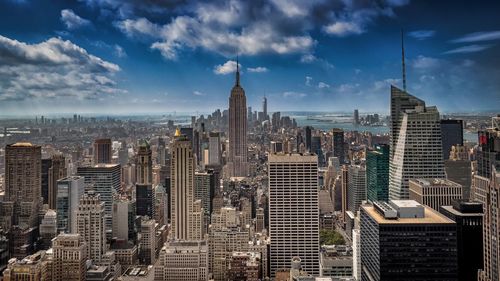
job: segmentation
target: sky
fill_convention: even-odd
[[[210,113],[218,108],[227,108],[230,90],[233,85],[237,57],[241,72],[241,83],[246,92],[247,105],[261,111],[262,97],[268,97],[269,111],[307,111],[350,112],[357,107],[362,112],[389,113],[390,84],[402,87],[401,60],[401,30],[404,30],[405,55],[408,91],[444,113],[498,110],[500,106],[500,1],[416,0],[257,0],[201,1],[179,0],[0,0],[0,115],[22,115],[67,113],[150,114],[180,112]]]

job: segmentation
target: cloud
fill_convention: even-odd
[[[310,54],[317,43],[311,35],[316,31],[322,29],[329,34],[341,36],[363,33],[378,16],[394,16],[393,8],[407,4],[407,1],[386,0],[374,2],[370,1],[318,0],[307,1],[293,0],[270,0],[248,1],[239,0],[217,1],[169,1],[147,0],[143,1],[131,0],[82,0],[92,7],[97,7],[103,10],[115,12],[115,26],[130,38],[151,40],[150,48],[158,51],[167,59],[175,60],[183,51],[200,49],[230,57],[237,55],[284,54],[292,54],[303,55]],[[313,62],[314,56],[303,56],[303,62]]]
[[[323,89],[330,88],[330,85],[326,83],[322,82],[319,82],[317,87],[320,89]]]
[[[257,67],[253,68],[248,68],[246,69],[250,72],[258,73],[267,72],[270,71],[265,67]]]
[[[449,50],[443,53],[444,54],[453,54],[470,53],[479,52],[490,48],[494,45],[488,44],[481,45],[475,44],[471,45],[468,45]]]
[[[205,96],[206,94],[199,91],[193,91],[193,95],[200,96]]]
[[[214,68],[214,72],[215,74],[224,75],[236,72],[236,61],[230,60],[227,61],[227,62],[221,65],[216,65]],[[240,69],[241,68],[241,64],[239,64]]]
[[[305,79],[305,85],[307,86],[311,86],[311,81],[312,83],[313,78],[309,76],[306,76]]]
[[[345,22],[339,21],[326,26],[325,26],[324,30],[325,28],[326,33],[333,35],[340,36],[345,36],[355,34],[360,34],[364,32],[363,28],[357,23],[353,22]]]
[[[456,43],[468,43],[485,41],[498,40],[500,39],[500,30],[496,30],[498,31],[487,31],[471,33],[456,39],[452,40],[451,41],[451,42]]]
[[[434,36],[436,32],[433,30],[416,30],[408,33],[409,36],[419,40],[425,40]]]
[[[70,41],[65,41],[59,38],[51,38],[38,44],[29,44],[0,36],[0,89],[0,100],[15,100],[19,101],[31,99],[49,99],[70,97],[74,99],[97,99],[105,95],[112,95],[125,92],[117,87],[113,77],[121,68],[117,65],[103,60],[90,54],[84,49],[74,44]]]
[[[302,54],[300,61],[303,63],[311,63],[317,60],[317,58],[312,54],[304,54],[303,56]]]
[[[68,29],[72,30],[80,28],[87,27],[91,26],[92,24],[89,20],[82,18],[73,12],[73,10],[69,9],[63,9],[65,10],[61,10],[61,15],[60,19],[66,27]]]
[[[299,92],[289,91],[287,91],[282,94],[282,96],[285,98],[302,98],[307,96],[307,94]]]
[[[440,60],[435,58],[423,56],[424,55],[419,55],[417,58],[410,61],[411,62],[411,66],[418,69],[425,69],[434,68],[440,65]]]
[[[116,44],[112,47],[114,48],[114,52],[113,53],[116,57],[121,58],[127,57],[127,55],[124,49],[122,49],[124,48]]]
[[[96,41],[90,42],[91,45],[96,47],[107,51],[111,53],[116,57],[121,58],[127,57],[127,55],[124,49],[120,45],[116,44],[112,45],[100,40]]]

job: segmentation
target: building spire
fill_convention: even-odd
[[[401,39],[402,57],[402,71],[403,85],[403,89],[406,93],[406,73],[405,60],[404,43],[404,33],[402,28],[401,30]]]
[[[239,86],[240,84],[240,79],[239,64],[239,58],[237,54],[236,63],[236,68],[237,66],[236,73],[236,85]]]

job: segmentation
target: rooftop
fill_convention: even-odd
[[[372,205],[362,205],[362,209],[379,224],[384,224],[388,225],[395,224],[454,224],[454,221],[448,218],[429,207],[422,205],[415,201],[411,200],[392,200],[396,206],[407,207],[424,208],[424,212],[423,217],[405,217],[403,218],[399,216],[395,218],[387,218],[381,213]],[[407,202],[412,201],[414,202]]]

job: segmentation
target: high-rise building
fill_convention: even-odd
[[[312,127],[308,126],[306,126],[304,130],[305,130],[305,147],[307,151],[311,152],[312,138]]]
[[[107,138],[102,138],[104,139],[97,139],[94,141],[93,148],[93,158],[94,164],[108,164],[112,163],[112,144],[111,139]]]
[[[366,172],[367,194],[367,199],[370,201],[388,201],[389,195],[388,189],[389,185],[389,145],[384,144],[380,144],[375,146],[373,150],[366,150]]]
[[[64,178],[57,181],[56,211],[57,215],[57,229],[58,233],[62,232],[69,233],[77,233],[76,214],[78,210],[79,200],[84,193],[85,186],[84,183],[84,177],[78,176],[69,176],[71,177]]]
[[[205,241],[172,241],[164,244],[163,248],[161,249],[158,262],[155,268],[155,280],[174,281],[208,281],[208,248]]]
[[[479,149],[477,153],[477,169],[478,175],[483,177],[490,178],[492,173],[492,166],[495,166],[497,171],[500,171],[500,117],[492,117],[492,127],[478,132],[478,141]]]
[[[119,164],[99,164],[89,167],[77,167],[77,174],[84,177],[85,187],[85,191],[94,191],[100,195],[100,200],[104,203],[105,209],[105,216],[106,228],[110,235],[112,231],[112,215],[113,195],[121,190],[121,168]]]
[[[406,110],[414,110],[418,106],[425,106],[425,102],[422,100],[406,92],[406,90],[402,90],[392,85],[391,86],[391,96],[390,105],[391,109],[390,128],[390,160],[392,161],[400,133],[400,129],[403,117]]]
[[[333,129],[332,129],[333,149],[333,156],[338,158],[341,165],[346,163],[345,159],[344,138],[344,131],[341,129],[335,128]]]
[[[154,219],[146,218],[141,219],[141,231],[140,229],[141,236],[140,245],[139,260],[141,264],[149,265],[150,264],[155,264],[156,258],[156,227],[157,223]]]
[[[247,136],[246,101],[245,91],[240,84],[240,80],[239,65],[236,72],[236,82],[231,91],[229,99],[229,140],[227,172],[232,177],[246,177],[248,174],[247,151]]]
[[[230,275],[228,280],[235,281],[257,281],[262,280],[261,271],[261,257],[260,253],[252,252],[233,252],[230,263],[231,265]]]
[[[53,281],[85,281],[86,269],[86,244],[84,238],[79,234],[68,234],[60,233],[53,241]]]
[[[50,158],[46,158],[41,160],[41,195],[43,198],[43,204],[48,204],[49,196],[49,171],[52,166],[52,159]]]
[[[483,269],[479,271],[478,278],[479,281],[494,281],[500,279],[500,247],[498,243],[498,237],[500,237],[500,171],[496,167],[492,165],[488,185],[484,186],[478,186],[477,192],[480,193],[483,200],[478,200],[484,206],[483,229]]]
[[[77,213],[77,231],[83,238],[87,244],[86,251],[86,257],[96,262],[101,262],[103,256],[106,251],[106,238],[105,234],[106,228],[104,221],[105,204],[100,199],[100,195],[91,191],[86,193],[81,197]]]
[[[320,166],[324,166],[326,161],[325,160],[322,148],[321,141],[321,136],[313,136],[311,140],[311,151],[309,152],[316,154],[318,157],[318,165]]]
[[[113,237],[119,240],[130,241],[134,242],[137,240],[138,226],[136,220],[136,213],[135,200],[131,199],[123,198],[116,198],[113,203]]]
[[[377,201],[370,205],[361,206],[360,222],[361,274],[361,281],[382,280],[444,280],[448,281],[457,280],[457,244],[456,223],[434,210],[411,200],[390,200],[389,203]]]
[[[419,203],[430,207],[439,212],[441,206],[447,206],[451,205],[453,201],[462,199],[462,187],[461,185],[446,179],[422,178],[415,179],[410,179],[409,184],[409,199],[414,200]]]
[[[153,179],[152,172],[152,151],[149,144],[146,140],[140,140],[138,144],[138,150],[135,163],[136,165],[136,184],[152,184],[152,177]]]
[[[152,184],[136,184],[136,214],[140,216],[147,216],[153,219],[154,213],[154,193],[153,189]]]
[[[269,189],[269,230],[271,242],[270,249],[270,259],[271,277],[275,276],[276,271],[281,268],[286,268],[293,257],[298,256],[302,259],[304,270],[313,275],[319,275],[319,213],[318,190],[318,160],[316,155],[285,154],[271,154],[268,159]]]
[[[194,223],[192,216],[194,205],[194,179],[195,169],[194,156],[191,149],[191,145],[189,139],[183,135],[177,130],[175,135],[175,139],[172,144],[171,151],[171,194],[170,198],[171,220],[171,238],[181,240],[190,240],[193,234],[189,231]]]
[[[348,205],[347,206],[347,210],[352,212],[352,213],[356,214],[363,201],[365,201],[367,196],[366,192],[367,188],[366,173],[366,167],[362,165],[349,165],[348,177],[347,200]]]
[[[212,192],[212,182],[211,177],[215,176],[213,173],[205,172],[195,172],[195,181],[194,196],[195,200],[201,200],[204,211],[206,216],[210,216],[210,211],[212,208],[211,196]]]
[[[450,158],[450,153],[452,146],[463,145],[463,120],[443,119],[441,122],[441,133],[442,143],[443,159],[446,160]]]
[[[52,262],[48,259],[45,251],[40,251],[36,253],[19,259],[13,258],[9,260],[9,264],[3,273],[3,281],[19,281],[24,280],[28,281],[45,280],[52,280]]]
[[[397,116],[402,116],[399,120],[396,126],[399,130],[396,145],[393,156],[390,162],[389,187],[389,199],[409,199],[408,183],[409,179],[416,178],[445,178],[442,150],[440,120],[439,113],[435,107],[429,107],[417,106],[412,110],[409,109]]]
[[[48,172],[48,203],[50,209],[56,209],[57,191],[57,182],[58,180],[66,177],[67,173],[65,162],[65,156],[57,154],[52,157],[51,162],[51,166]]]
[[[451,153],[449,159],[445,159],[444,165],[445,169],[446,178],[461,185],[463,189],[463,199],[467,200],[471,198],[472,172],[471,161],[469,160],[466,148],[463,146],[455,145],[457,146],[452,146]]]
[[[44,250],[46,250],[50,248],[52,244],[52,240],[57,234],[57,215],[55,211],[51,209],[48,209],[40,223],[40,233],[41,243],[38,248]]]
[[[454,201],[451,206],[441,206],[440,211],[442,214],[456,222],[457,226],[457,245],[458,267],[458,281],[477,280],[478,270],[483,268],[483,208],[481,203],[477,202],[465,201],[460,200],[458,201]]]
[[[220,134],[217,132],[210,132],[209,135],[209,157],[208,164],[211,165],[220,165],[221,163],[221,151]]]
[[[358,109],[356,109],[354,110],[353,121],[354,125],[359,125],[360,123],[359,117],[359,113]]]
[[[268,120],[268,112],[267,99],[264,95],[262,102],[262,110],[264,119],[262,121]]]

